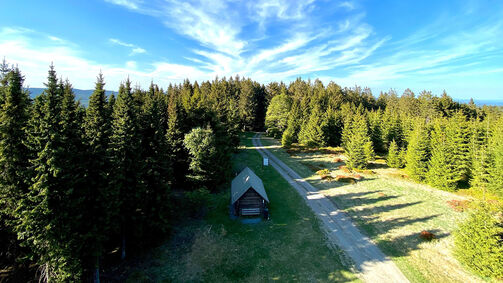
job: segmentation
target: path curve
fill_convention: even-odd
[[[348,215],[336,208],[334,204],[315,188],[263,146],[260,140],[261,134],[256,134],[253,138],[253,143],[258,152],[264,157],[268,157],[270,165],[278,171],[284,179],[290,183],[304,199],[311,209],[322,222],[329,240],[345,252],[352,260],[363,278],[367,282],[409,282],[397,266],[366,236],[361,233],[352,222]]]

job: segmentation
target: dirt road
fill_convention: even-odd
[[[271,165],[289,182],[306,201],[312,210],[322,222],[329,240],[345,252],[352,260],[361,274],[362,279],[368,282],[409,282],[395,264],[379,250],[379,248],[358,230],[347,215],[343,212],[339,211],[334,204],[309,183],[270,152],[262,146],[259,133],[253,139],[253,143],[256,148],[263,157],[268,157]]]

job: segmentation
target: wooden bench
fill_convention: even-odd
[[[241,210],[241,214],[242,216],[259,215],[260,213],[260,208],[244,208],[242,209]]]

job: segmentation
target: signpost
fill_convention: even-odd
[[[263,160],[263,166],[268,166],[269,164],[269,159],[266,157],[264,157]]]

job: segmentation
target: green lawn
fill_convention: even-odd
[[[230,196],[228,190],[212,197],[208,214],[204,220],[190,221],[185,225],[177,228],[171,240],[145,257],[129,275],[128,282],[146,281],[163,281],[167,282],[178,281],[240,282],[289,281],[311,282],[316,281],[332,281],[345,282],[360,281],[351,271],[350,265],[341,252],[327,247],[325,235],[319,227],[318,221],[299,195],[272,167],[262,167],[260,154],[252,147],[251,133],[242,137],[242,145],[233,159],[235,172],[248,165],[262,179],[271,203],[270,208],[271,220],[255,224],[243,224],[239,221],[229,219],[228,208]]]
[[[337,168],[341,163],[334,163],[334,158],[345,158],[335,150],[311,151],[307,152],[293,151],[289,153],[282,149],[277,141],[263,136],[262,143],[280,159],[295,170],[313,185],[317,187],[339,207],[350,215],[357,226],[375,242],[389,256],[393,259],[405,275],[413,282],[476,282],[481,280],[468,273],[453,257],[450,252],[453,244],[451,233],[455,230],[457,225],[466,215],[462,212],[455,212],[446,202],[455,199],[463,199],[463,197],[455,194],[445,192],[398,177],[401,173],[400,170],[387,168],[382,164],[373,170],[376,174],[362,174],[364,179],[355,184],[322,181],[314,172],[320,169],[329,169],[334,177],[340,174],[345,174]],[[419,239],[419,233],[424,230],[434,233],[438,238],[430,242]]]

